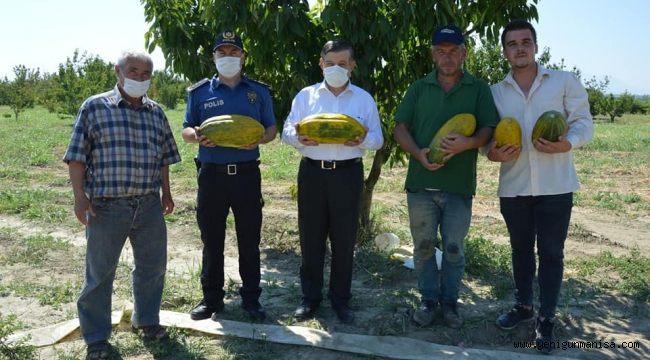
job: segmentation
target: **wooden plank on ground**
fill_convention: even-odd
[[[428,359],[465,360],[469,359],[488,360],[535,360],[568,359],[563,357],[478,349],[473,349],[442,345],[405,337],[389,336],[378,336],[343,333],[331,333],[321,330],[297,326],[286,326],[256,323],[249,323],[227,320],[213,321],[209,319],[197,321],[191,320],[189,314],[166,311],[160,311],[160,324],[167,327],[175,327],[211,335],[236,337],[291,345],[310,346],[331,350],[366,355],[371,355],[397,359],[423,360]],[[7,340],[10,344],[29,336],[27,343],[39,347],[49,346],[79,336],[79,323],[77,318],[54,325],[10,335]],[[128,325],[131,310],[112,312],[112,325]]]

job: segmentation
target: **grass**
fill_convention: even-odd
[[[639,203],[643,200],[640,195],[635,193],[624,193],[605,191],[600,191],[593,196],[593,200],[598,203],[597,204],[598,207],[614,211],[617,211],[622,208],[627,204],[632,204]]]
[[[401,263],[390,259],[390,254],[380,252],[370,243],[360,248],[357,252],[354,263],[355,271],[368,277],[373,285],[382,288],[391,287],[400,283],[403,279],[404,273],[404,269]]]
[[[111,339],[112,346],[108,359],[147,358],[173,360],[192,360],[215,359],[231,360],[240,359],[276,359],[280,353],[287,351],[289,346],[274,344],[261,340],[257,341],[230,337],[221,337],[217,340],[194,335],[187,330],[170,327],[168,331],[171,340],[161,343],[144,340],[129,332],[116,332]],[[56,360],[80,360],[84,358],[86,351],[82,348],[73,348],[71,349],[57,351]]]
[[[465,257],[466,266],[465,270],[468,275],[479,279],[489,287],[489,295],[495,299],[503,299],[506,295],[510,295],[511,290],[513,286],[511,278],[511,257],[510,246],[504,245],[496,244],[489,240],[479,236],[470,236],[465,243]]]
[[[41,284],[22,281],[20,282],[12,282],[5,284],[0,284],[0,296],[4,297],[10,295],[21,297],[29,297],[38,299],[39,304],[45,306],[45,305],[57,308],[64,304],[70,303],[76,300],[82,284],[68,281],[63,283]]]
[[[273,142],[260,146],[260,158],[265,182],[287,181],[295,183],[297,176],[300,159],[300,154],[292,147],[281,142],[277,137]]]
[[[60,250],[65,251],[70,249],[71,245],[68,241],[54,238],[54,237],[47,235],[33,235],[24,239],[22,245],[16,247],[12,250],[4,257],[3,262],[10,265],[18,263],[25,263],[38,266],[43,265],[49,253],[53,251]]]
[[[50,209],[33,210],[24,215],[29,218],[59,221],[71,205],[70,199],[66,203],[61,196],[68,196],[67,169],[61,160],[69,139],[74,119],[70,117],[60,118],[39,107],[25,111],[19,124],[10,119],[0,118],[0,137],[13,140],[0,143],[0,189],[12,189],[23,187],[25,183],[36,183],[48,188],[63,188],[64,194],[58,193],[59,202],[65,208],[57,208],[52,215]],[[579,177],[587,192],[612,191],[616,184],[608,183],[611,177],[606,175],[614,173],[630,181],[630,188],[634,189],[634,179],[640,179],[650,171],[650,122],[647,116],[628,115],[614,123],[596,122],[594,139],[586,145],[575,152]],[[282,182],[290,194],[290,185],[295,183],[300,155],[296,150],[277,139],[261,147],[261,156],[264,186]],[[174,192],[194,192],[196,188],[196,170],[192,161],[197,149],[196,144],[187,144],[180,139],[184,112],[180,107],[167,112],[183,161],[171,166],[172,184]],[[488,161],[481,157],[478,166],[479,179],[477,192],[478,196],[493,197],[496,193],[498,165]],[[405,167],[398,166],[394,168],[384,167],[375,192],[401,193],[405,174]],[[623,200],[622,215],[628,215],[648,208],[648,197],[638,193],[635,199],[633,190],[620,193]],[[607,209],[611,209],[616,206],[598,198],[583,198],[580,206]],[[0,198],[0,213],[17,213],[15,206],[4,204],[9,200]],[[42,197],[42,203],[52,202],[52,195],[34,194]],[[367,154],[365,161],[366,170],[371,164],[371,154]],[[19,198],[32,189],[19,189]],[[0,113],[10,113],[9,108],[0,106]],[[169,218],[170,223],[177,220],[179,213]],[[7,190],[3,190],[0,196],[8,197]],[[380,201],[375,201],[375,208],[381,207]],[[632,202],[625,196],[632,196]]]
[[[15,360],[34,359],[36,356],[36,347],[27,344],[29,338],[24,338],[14,343],[7,342],[7,337],[18,330],[22,329],[22,326],[17,319],[15,315],[4,316],[0,314],[0,359]]]
[[[69,118],[62,119],[42,108],[35,108],[22,113],[19,123],[12,119],[0,119],[0,138],[12,140],[0,142],[0,189],[10,189],[19,184],[23,186],[27,183],[38,183],[46,186],[52,183],[59,184],[59,177],[67,177],[66,174],[49,175],[49,169],[61,166],[61,159],[65,145],[69,139],[73,119]],[[6,113],[8,108],[0,106],[0,113]],[[4,204],[5,199],[1,199],[0,208]]]
[[[567,266],[575,268],[580,275],[595,282],[600,288],[616,290],[641,302],[646,302],[650,301],[650,259],[640,254],[637,250],[633,250],[629,255],[621,256],[616,256],[609,252],[604,252],[595,257],[567,261]]]
[[[165,280],[165,285],[163,291],[163,301],[162,308],[169,310],[183,312],[187,312],[201,300],[202,294],[199,286],[200,282],[200,276],[201,270],[199,264],[188,264],[185,271],[170,270],[166,273]]]
[[[587,151],[610,152],[629,152],[637,154],[643,154],[646,156],[650,155],[650,137],[646,134],[650,134],[650,124],[647,120],[647,116],[641,115],[626,115],[622,120],[614,123],[596,123],[596,129],[594,138],[582,148]]]
[[[0,213],[20,215],[22,218],[30,220],[39,220],[48,223],[60,223],[71,220],[70,215],[72,203],[70,198],[62,193],[56,191],[44,189],[14,188],[0,190]]]
[[[188,332],[181,329],[173,328],[169,328],[170,341],[163,343],[144,341],[134,334],[126,333],[116,337],[114,344],[114,350],[119,349],[119,358],[126,357],[136,356],[144,354],[151,354],[154,359],[186,359],[190,360],[195,359],[204,359],[210,353],[206,342],[199,338],[191,337]]]

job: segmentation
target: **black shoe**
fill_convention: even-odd
[[[266,313],[264,309],[261,304],[257,301],[255,303],[249,304],[243,304],[242,307],[248,314],[251,320],[254,321],[264,321],[266,317]]]
[[[335,311],[338,318],[342,323],[346,324],[350,324],[354,322],[355,316],[353,311],[346,305],[342,305],[334,307],[334,311]]]
[[[302,320],[312,317],[316,311],[319,307],[319,304],[305,300],[303,300],[301,304],[297,307],[293,314],[295,318]]]
[[[191,310],[190,314],[191,320],[199,320],[206,319],[211,317],[213,313],[218,313],[224,310],[224,305],[223,300],[215,304],[209,304],[204,300],[203,300]]]
[[[537,350],[542,353],[546,354],[550,354],[555,347],[553,336],[554,318],[545,318],[543,321],[537,318],[536,323],[536,330],[535,328],[536,337],[535,341]]]
[[[520,323],[530,321],[534,319],[534,311],[532,307],[529,309],[520,304],[516,304],[509,312],[498,317],[496,321],[497,326],[505,330],[513,329],[515,327]]]

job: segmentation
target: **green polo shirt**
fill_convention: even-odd
[[[406,124],[411,135],[420,148],[428,147],[433,137],[440,127],[449,119],[458,113],[471,113],[477,118],[477,129],[484,127],[495,127],[498,122],[498,115],[490,89],[487,83],[465,72],[459,82],[447,94],[442,88],[437,79],[437,72],[435,70],[425,77],[416,81],[409,87],[396,112],[396,122]],[[433,189],[468,195],[475,195],[476,185],[476,175],[477,149],[470,149],[454,156],[441,168],[435,171],[426,170],[416,158],[410,157],[405,187],[412,190]]]

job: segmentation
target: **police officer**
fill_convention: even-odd
[[[259,167],[259,145],[272,141],[277,133],[269,88],[242,75],[242,66],[246,57],[241,38],[231,31],[224,31],[216,37],[213,49],[213,55],[218,74],[209,80],[205,79],[189,87],[185,121],[182,136],[186,142],[200,144],[197,159],[198,175],[197,220],[203,244],[201,283],[203,294],[203,300],[190,311],[191,318],[197,320],[209,318],[216,320],[216,315],[224,309],[224,245],[227,214],[231,208],[234,216],[239,254],[239,272],[243,283],[239,291],[242,298],[242,307],[249,315],[252,320],[265,320],[266,314],[259,301],[260,293],[260,254],[259,249],[262,215],[261,177]],[[261,141],[238,148],[229,148],[217,146],[204,136],[199,135],[197,131],[202,122],[212,116],[227,115],[246,115],[259,121],[266,129]]]

